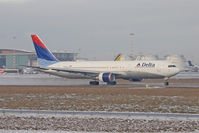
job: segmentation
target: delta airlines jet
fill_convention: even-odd
[[[84,61],[80,62],[70,61],[59,61],[50,51],[37,35],[31,35],[35,49],[37,54],[39,65],[39,67],[32,67],[40,71],[50,74],[67,78],[80,79],[90,79],[92,80],[88,83],[91,85],[99,85],[99,82],[105,82],[109,85],[115,85],[116,83],[116,79],[123,79],[132,81],[137,80],[152,78],[155,79],[161,79],[159,78],[165,79],[165,85],[168,85],[168,78],[175,75],[179,73],[180,71],[175,65],[167,61]]]

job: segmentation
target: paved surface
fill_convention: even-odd
[[[81,116],[86,117],[84,116],[101,117],[123,117],[127,118],[134,117],[141,117],[148,118],[146,117],[159,118],[177,118],[194,119],[199,119],[199,114],[189,114],[171,113],[154,113],[136,112],[112,112],[94,111],[58,111],[40,110],[16,110],[4,109],[0,109],[0,113],[7,114],[5,113],[14,114],[27,114],[25,115],[32,114],[38,114],[43,115],[41,114],[54,115],[62,115],[66,116],[68,115],[77,116]]]
[[[89,80],[77,79],[67,79],[50,75],[46,74],[22,74],[24,75],[18,74],[3,74],[1,75],[0,76],[0,85],[39,85],[62,86],[84,86],[89,84]],[[187,73],[183,72],[185,73],[181,73],[173,77],[175,79],[189,79],[193,78],[195,79],[199,79],[199,73],[195,72],[189,72],[191,73],[185,72]],[[144,87],[146,86],[146,82],[130,82],[126,83],[120,83],[116,86],[122,86],[139,87]],[[184,85],[178,84],[170,84],[170,87],[199,87],[199,84],[182,84]],[[161,81],[159,82],[153,83],[150,83],[150,87],[164,87],[163,82]],[[102,86],[106,85],[105,83],[101,83]]]
[[[53,76],[46,74],[23,74],[25,75],[17,74],[6,74],[4,75],[0,75],[0,85],[49,85],[53,86],[62,85],[62,86],[67,85],[88,85],[88,81],[86,80],[77,80],[75,79],[71,80],[59,77]]]

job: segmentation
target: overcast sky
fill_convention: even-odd
[[[32,51],[34,50],[30,35],[31,34],[38,34],[43,41],[51,51],[59,51],[80,52],[80,57],[87,57],[91,59],[108,60],[112,60],[114,56],[120,53],[128,54],[130,51],[131,38],[129,34],[134,32],[134,54],[143,54],[148,55],[150,54],[162,56],[168,54],[183,54],[186,58],[191,59],[196,63],[199,63],[199,0],[0,0],[0,48],[4,48],[23,49]]]

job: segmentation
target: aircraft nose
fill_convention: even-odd
[[[174,68],[170,69],[170,71],[168,77],[170,77],[174,76],[180,72],[180,69],[176,67],[177,68]]]
[[[176,67],[175,69],[174,67],[173,74],[178,74],[180,71],[180,69]]]

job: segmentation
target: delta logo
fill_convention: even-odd
[[[140,63],[139,63],[135,66],[140,67]]]
[[[155,64],[153,63],[139,63],[135,66],[138,67],[155,67]]]

